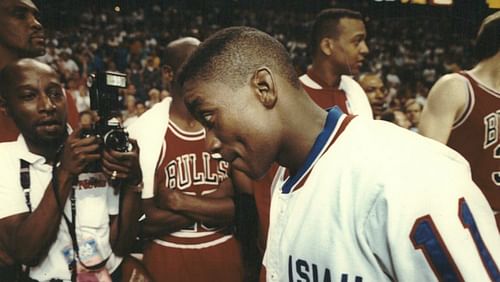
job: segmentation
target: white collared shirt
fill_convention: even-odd
[[[79,175],[79,180],[75,187],[77,235],[80,247],[85,246],[83,242],[93,239],[98,247],[100,255],[103,259],[111,255],[106,265],[107,269],[112,273],[119,265],[122,259],[113,255],[109,241],[109,215],[116,215],[119,211],[119,195],[114,193],[113,189],[107,185],[105,176],[101,173],[83,173]],[[0,219],[22,213],[29,212],[23,190],[20,181],[20,158],[29,163],[30,185],[30,200],[34,211],[38,207],[52,178],[52,166],[46,163],[45,158],[30,152],[24,139],[21,134],[16,141],[0,143],[0,204]],[[71,276],[68,266],[62,253],[64,248],[71,247],[71,239],[68,232],[68,226],[62,219],[56,240],[52,245],[47,256],[43,259],[39,265],[30,269],[30,277],[39,281],[44,281],[52,279],[70,280]],[[71,213],[70,200],[65,203],[64,212],[71,220]]]

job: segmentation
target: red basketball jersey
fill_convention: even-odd
[[[320,87],[314,87],[305,83],[301,80],[302,85],[306,91],[316,104],[325,109],[333,108],[333,106],[337,106],[345,113],[349,113],[348,109],[346,93],[342,90],[335,88],[329,87],[322,83],[320,79],[315,77],[312,73],[308,71],[307,76]]]
[[[492,207],[494,211],[500,211],[500,144],[499,139],[500,93],[486,86],[466,72],[459,73],[469,81],[468,86],[469,100],[466,109],[463,114],[455,123],[448,141],[449,146],[462,154],[470,162],[473,179],[483,192]]]
[[[210,154],[204,150],[205,146],[205,131],[201,130],[197,132],[187,132],[182,130],[171,121],[169,122],[155,176],[158,189],[178,189],[186,194],[200,197],[215,192],[218,188],[219,184],[228,177],[228,170],[229,164],[225,161],[213,159]],[[225,227],[206,226],[198,221],[192,225],[162,238],[168,242],[169,246],[182,248],[183,245],[199,245],[200,249],[204,246],[213,245],[228,239],[228,233]]]

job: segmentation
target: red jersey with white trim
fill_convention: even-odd
[[[468,82],[468,103],[463,115],[456,121],[450,135],[447,145],[459,152],[467,159],[471,166],[472,176],[474,181],[483,192],[494,210],[500,213],[500,141],[499,137],[500,123],[500,93],[486,86],[467,72],[459,73],[466,78]]]
[[[344,91],[337,88],[329,87],[319,82],[321,81],[313,75],[312,72],[308,71],[307,74],[301,77],[301,81],[302,85],[306,91],[316,104],[325,109],[332,108],[333,106],[337,106],[345,113],[349,113],[346,95]]]
[[[165,136],[165,142],[168,142],[168,146],[163,145],[158,166],[156,172],[156,181],[158,189],[177,189],[188,195],[201,196],[215,192],[222,181],[228,177],[228,168],[229,164],[225,161],[213,159],[210,154],[204,150],[205,146],[205,132],[203,129],[197,132],[187,132],[182,130],[170,120],[168,126]],[[206,226],[198,221],[191,226],[170,234],[167,238],[163,237],[167,242],[172,243],[171,247],[179,246],[187,244],[200,244],[200,248],[205,244],[212,245],[228,235],[225,227]]]

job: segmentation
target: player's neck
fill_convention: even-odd
[[[203,128],[201,124],[195,120],[193,116],[189,112],[186,107],[181,97],[174,97],[170,109],[170,119],[179,127],[183,130],[190,132],[193,132],[201,130]]]
[[[308,71],[316,78],[320,80],[319,83],[332,88],[338,88],[340,81],[341,74],[336,73],[326,60],[314,60],[312,66]]]
[[[327,115],[327,111],[321,108],[309,99],[308,95],[303,95],[305,102],[298,102],[288,107],[284,112],[294,112],[299,113],[288,118],[287,122],[295,126],[284,129],[280,152],[278,156],[277,162],[281,165],[288,168],[290,175],[295,175],[305,162],[318,136],[322,131],[324,127]]]
[[[472,74],[480,80],[484,84],[489,87],[498,91],[500,91],[500,51],[497,54],[489,58],[482,61],[475,66],[471,71]]]

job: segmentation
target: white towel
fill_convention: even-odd
[[[172,99],[168,97],[156,104],[152,108],[139,117],[127,130],[132,138],[137,140],[140,150],[140,161],[143,177],[144,189],[142,193],[142,198],[145,199],[153,198],[154,194],[154,185],[156,166],[158,161],[168,124],[169,120],[169,111]]]
[[[340,84],[338,88],[346,93],[346,97],[349,105],[349,109],[351,114],[355,114],[361,116],[368,117],[373,119],[373,113],[368,99],[366,94],[360,85],[353,79],[349,76],[345,75],[342,75]]]

